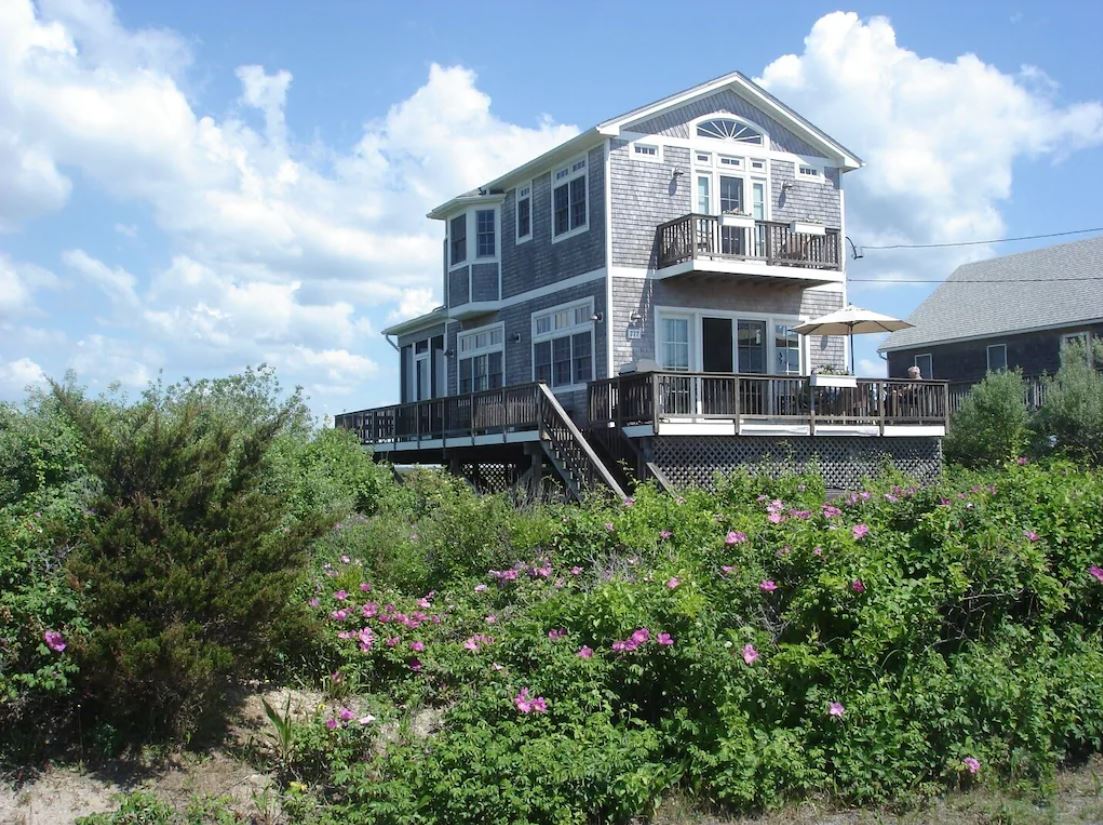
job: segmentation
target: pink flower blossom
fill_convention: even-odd
[[[742,543],[747,541],[747,535],[740,531],[729,531],[726,536],[725,539],[726,544],[731,545]]]
[[[638,646],[647,642],[650,638],[650,632],[648,628],[644,627],[634,631],[630,638],[633,643]]]
[[[66,648],[67,644],[62,633],[55,630],[46,630],[43,635],[44,642],[50,650],[59,653],[63,652]]]
[[[830,504],[824,503],[822,506],[822,513],[825,518],[833,518],[839,516],[842,512],[840,508]]]
[[[670,646],[674,645],[674,639],[668,632],[660,632],[656,638],[656,643],[662,646]]]
[[[869,532],[869,527],[864,523],[859,523],[852,528],[852,535],[855,540],[859,540],[865,537]]]
[[[313,597],[309,600],[308,605],[312,608],[316,608],[320,606],[320,599],[317,597]]]
[[[416,673],[422,671],[422,664],[419,659],[415,658],[410,661],[408,666],[410,670]]]
[[[530,576],[542,578],[547,578],[551,576],[552,570],[551,562],[543,561],[537,566],[533,567],[530,571]]]
[[[369,724],[376,719],[372,714],[367,714],[361,717],[356,721],[362,726]]]
[[[531,697],[527,687],[523,687],[520,691],[514,698],[514,703],[518,711],[523,714],[538,713],[546,712],[547,708],[546,700],[542,697]]]
[[[378,612],[378,605],[374,602],[367,602],[362,605],[361,611],[364,618],[372,618],[376,616]]]
[[[777,584],[773,580],[767,579],[760,582],[759,587],[761,591],[766,592],[774,592],[777,588]]]
[[[814,556],[822,556],[824,550],[819,546],[814,547],[812,552]]]
[[[853,592],[858,593],[862,593],[866,590],[864,583],[859,579],[854,579],[850,584],[850,588]]]
[[[588,646],[584,645],[579,648],[576,655],[580,658],[584,659],[588,659],[592,658],[593,654],[593,650]]]
[[[625,507],[633,507],[635,503],[635,498],[629,497],[624,499],[623,503]]]
[[[673,590],[678,588],[681,582],[677,577],[672,577],[665,582],[667,588]]]
[[[325,725],[330,731],[334,730],[338,727],[338,723],[336,718],[331,717],[326,720]]]
[[[348,599],[348,594],[344,589],[334,592],[334,598],[339,601],[344,601]]]
[[[784,516],[779,512],[770,512],[767,517],[767,518],[770,523],[777,524],[781,523],[784,519]]]
[[[606,522],[604,525],[604,529],[608,532],[612,532],[614,530],[614,526],[612,522]]]
[[[359,585],[359,589],[363,592],[370,592],[372,588],[371,584],[367,582],[361,582]]]
[[[343,722],[347,722],[352,720],[356,714],[348,707],[344,707],[339,710],[338,715],[339,719]]]
[[[1040,538],[1039,534],[1032,530],[1025,530],[1024,533],[1025,537],[1031,542],[1037,542]]]
[[[742,658],[747,665],[751,665],[758,660],[760,655],[759,653],[753,644],[748,643],[744,645],[742,652]]]
[[[845,713],[845,708],[843,704],[839,702],[830,702],[828,708],[828,712],[831,717],[838,718],[842,718]]]
[[[480,583],[474,587],[474,592],[479,593],[485,592],[488,589],[486,584]]]
[[[415,640],[409,644],[410,649],[415,652],[419,653],[425,651],[425,645],[423,642]]]
[[[799,509],[790,509],[789,515],[800,520],[806,520],[810,518],[812,514],[809,510]]]
[[[330,618],[335,621],[343,621],[348,618],[349,612],[347,609],[338,609],[330,613]]]
[[[427,597],[422,597],[417,602],[417,606],[423,609],[431,609],[431,600]]]
[[[1102,583],[1103,583],[1103,568],[1102,568],[1094,564],[1090,566],[1088,571],[1091,576]]]
[[[962,760],[963,764],[970,774],[975,775],[979,772],[981,766],[979,761],[975,757],[969,756]]]
[[[731,574],[735,570],[735,566],[731,565],[722,565],[720,569],[721,569],[722,575],[726,576]]]
[[[397,646],[400,642],[400,637],[389,637],[385,642],[388,648],[393,648]]]
[[[660,540],[666,540],[672,537],[672,532],[664,529],[659,532],[659,536]]]
[[[494,624],[497,622],[497,618],[495,614],[490,614],[485,617],[485,622],[488,624]]]
[[[581,575],[583,571],[582,567],[578,566],[572,566],[569,571],[572,576],[577,576]]]
[[[1018,465],[1022,466],[1028,464],[1029,460],[1026,456],[1019,456],[1016,461]]]
[[[556,629],[548,630],[547,636],[549,640],[554,641],[564,638],[567,634],[567,630],[564,628],[560,628]]]
[[[464,648],[470,651],[475,652],[479,651],[479,646],[477,640],[473,637],[469,637],[463,644]]]

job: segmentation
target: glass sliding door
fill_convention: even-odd
[[[737,347],[738,369],[741,374],[766,374],[768,342],[766,321],[740,319],[737,324]],[[767,381],[742,380],[739,389],[740,396],[739,401],[741,413],[747,415],[765,415],[768,401]]]
[[[703,317],[702,322],[702,366],[705,373],[729,374],[722,376],[701,378],[701,403],[702,413],[706,415],[730,415],[734,413],[735,381],[730,375],[734,370],[734,351],[733,320],[728,318]]]

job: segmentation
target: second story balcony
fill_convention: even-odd
[[[712,272],[823,283],[842,281],[842,240],[839,230],[810,224],[758,220],[742,215],[707,215],[693,213],[661,224],[657,229],[657,265],[659,277],[671,277],[697,271]]]

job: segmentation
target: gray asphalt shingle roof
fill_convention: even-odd
[[[959,267],[907,318],[915,327],[893,333],[881,346],[882,350],[906,348],[968,337],[980,337],[1094,320],[1103,318],[1103,240],[1102,236],[967,264]],[[1060,280],[1085,277],[1092,280]]]

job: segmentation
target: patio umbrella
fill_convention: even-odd
[[[851,305],[842,309],[806,322],[794,327],[793,331],[803,335],[817,334],[822,335],[848,335],[850,340],[850,362],[852,373],[854,369],[853,334],[891,332],[915,326],[909,322]]]

